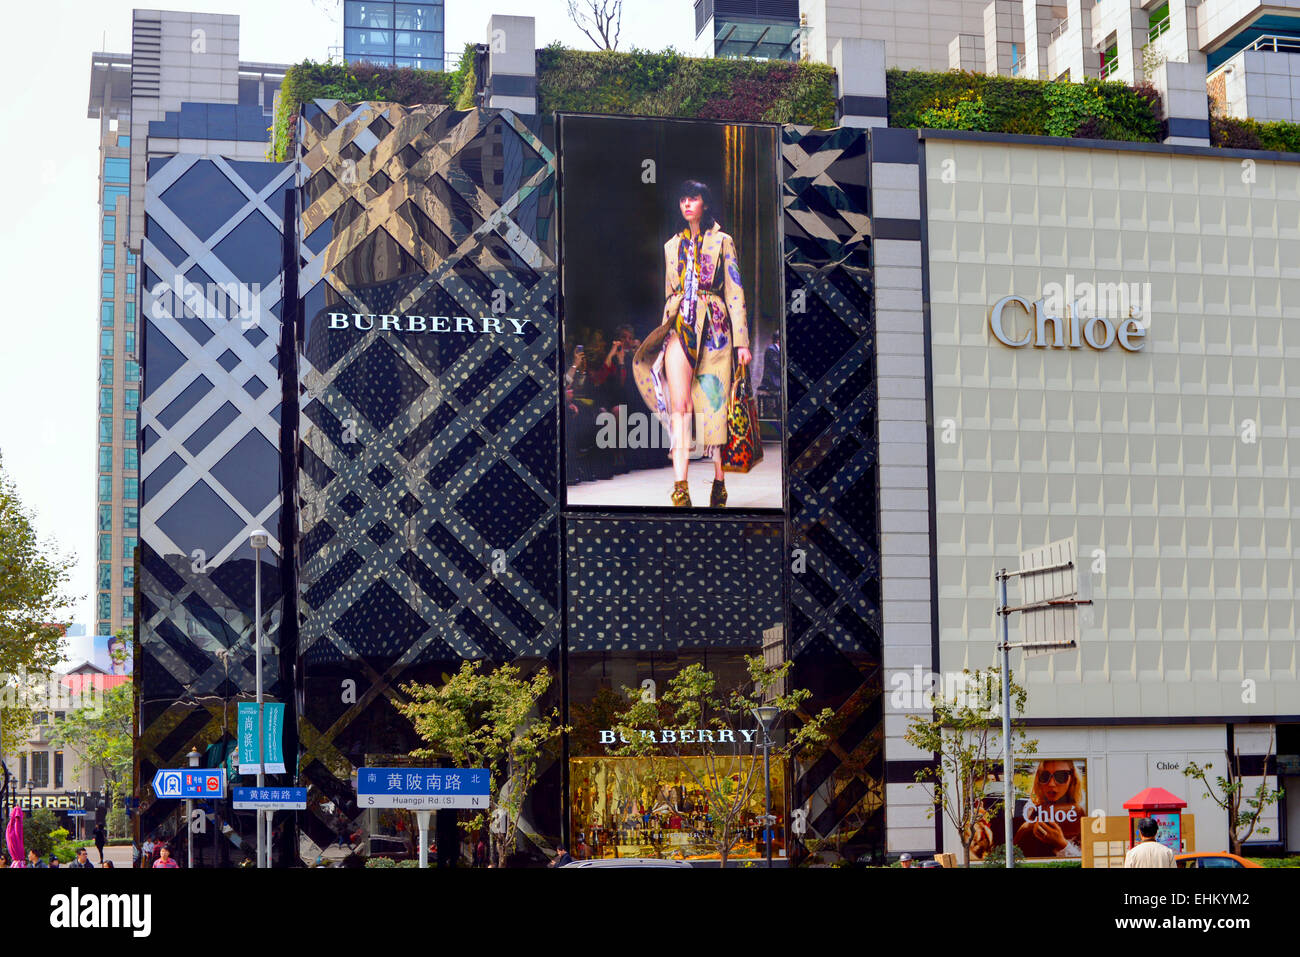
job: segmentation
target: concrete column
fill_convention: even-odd
[[[533,17],[493,15],[489,17],[487,29],[488,67],[485,83],[484,106],[496,109],[509,109],[522,114],[536,114],[536,62],[535,21]]]
[[[971,34],[959,34],[950,41],[949,48],[949,69],[980,73],[984,72],[984,41],[982,36]]]
[[[1067,10],[1064,5],[1042,0],[1022,0],[1022,27],[1024,38],[1024,62],[1019,73],[1020,77],[1050,79],[1048,68],[1048,48],[1051,34],[1058,24],[1066,18]]]
[[[1168,144],[1208,146],[1210,133],[1208,99],[1203,65],[1174,62],[1165,62],[1155,72],[1152,82],[1161,94],[1163,115],[1167,131],[1163,141]]]
[[[831,51],[831,64],[837,72],[839,87],[837,106],[838,125],[848,127],[884,127],[888,125],[888,114],[886,92],[886,62],[885,41],[876,39],[845,38],[836,41]]]

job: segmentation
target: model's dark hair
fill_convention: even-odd
[[[1149,817],[1139,820],[1138,828],[1139,832],[1143,837],[1155,838],[1159,831],[1159,825],[1157,821]]]
[[[699,197],[703,200],[704,208],[701,217],[700,227],[701,231],[706,231],[716,225],[720,227],[720,223],[717,217],[717,211],[711,191],[707,185],[700,181],[687,179],[683,181],[678,192],[678,201],[687,198]]]

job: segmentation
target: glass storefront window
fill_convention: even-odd
[[[718,860],[722,837],[723,808],[715,803],[717,794],[728,794],[728,809],[736,811],[728,827],[729,860],[759,859],[765,855],[765,837],[761,821],[765,806],[761,756],[742,753],[753,745],[740,745],[741,754],[712,756],[647,758],[637,757],[576,758],[570,761],[570,796],[573,854],[576,858],[650,857],[689,860]],[[778,821],[772,836],[773,858],[785,857],[784,812],[784,770],[779,761],[771,762],[773,812]]]

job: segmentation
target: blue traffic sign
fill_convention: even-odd
[[[159,799],[220,798],[225,796],[226,779],[224,770],[210,768],[204,769],[186,768],[184,769],[164,769],[157,771],[152,781],[153,790]]]
[[[363,807],[442,808],[487,808],[489,800],[489,772],[485,769],[391,768],[372,768],[364,767],[358,770],[358,804]]]
[[[234,787],[232,791],[233,808],[237,810],[305,810],[307,802],[307,787]]]
[[[88,812],[84,809],[71,809],[65,812],[70,816],[85,816]]]

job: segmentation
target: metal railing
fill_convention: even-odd
[[[1103,61],[1100,72],[1100,79],[1107,79],[1119,69],[1119,57],[1117,56],[1111,59]]]
[[[1258,51],[1288,53],[1300,53],[1300,37],[1273,35],[1266,35],[1260,37],[1244,48],[1245,51]]]
[[[1171,20],[1168,14],[1164,18],[1149,25],[1148,41],[1153,41],[1165,33],[1170,29]]]
[[[1062,20],[1054,30],[1049,34],[1049,45],[1062,37],[1069,27],[1069,20],[1067,18]]]

